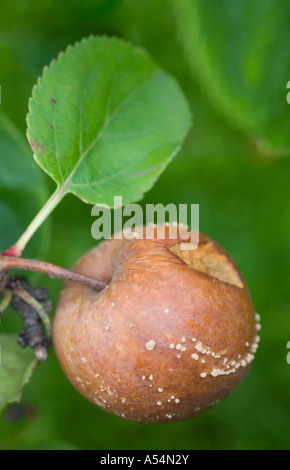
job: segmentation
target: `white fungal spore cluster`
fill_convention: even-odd
[[[194,345],[195,352],[191,353],[191,358],[195,361],[199,361],[203,364],[206,364],[207,357],[219,360],[222,360],[220,364],[208,370],[204,370],[199,374],[202,379],[206,378],[207,376],[216,377],[222,375],[228,375],[236,372],[241,367],[245,367],[253,361],[256,352],[258,348],[258,344],[261,338],[256,334],[251,344],[247,340],[245,343],[245,347],[246,351],[243,355],[239,354],[236,358],[230,359],[225,355],[226,351],[216,352],[210,347],[202,343],[202,341],[198,340],[194,337],[190,338]],[[183,344],[187,341],[185,335],[178,344],[174,344],[173,342],[169,344],[169,348],[173,350],[175,349],[181,352],[185,352],[188,348]],[[260,331],[261,327],[260,320],[260,315],[256,313],[255,315],[256,325],[256,332]],[[179,359],[182,356],[179,354],[175,356]]]

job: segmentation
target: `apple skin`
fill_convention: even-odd
[[[185,420],[201,413],[215,404],[236,388],[249,371],[259,339],[257,335],[258,324],[252,301],[244,280],[234,262],[220,246],[203,234],[199,235],[199,247],[210,247],[233,271],[238,281],[233,284],[192,268],[169,249],[181,241],[180,233],[173,239],[167,230],[162,240],[126,239],[114,239],[102,242],[83,256],[74,267],[75,271],[107,282],[107,287],[99,293],[81,284],[67,282],[62,290],[53,326],[53,339],[55,350],[63,370],[74,387],[91,402],[106,411],[130,420],[148,423],[165,423]]]

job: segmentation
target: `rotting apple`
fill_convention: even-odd
[[[133,239],[114,239],[105,241],[85,254],[77,263],[74,271],[105,281],[108,287],[99,292],[80,284],[67,282],[62,290],[53,326],[53,339],[56,352],[63,370],[75,388],[89,400],[104,410],[130,420],[151,423],[175,422],[190,418],[201,413],[215,404],[234,390],[247,374],[259,342],[259,316],[255,313],[250,294],[243,278],[234,262],[220,246],[207,236],[199,233],[199,246],[193,250],[180,249],[186,228],[179,226],[177,236],[172,238],[167,223],[164,239],[153,238],[157,226],[152,226],[151,239],[143,239],[144,226],[137,228]]]

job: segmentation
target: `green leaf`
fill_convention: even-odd
[[[290,4],[287,0],[276,2],[272,0],[258,0],[254,2],[250,0],[222,0],[216,3],[209,0],[172,0],[180,38],[183,44],[188,62],[193,72],[199,79],[204,91],[224,116],[255,139],[265,151],[284,154],[290,152],[290,107],[286,100],[288,91],[286,87],[290,77],[290,51],[287,45],[289,41],[289,26]]]
[[[46,188],[41,173],[34,164],[31,158],[31,151],[24,137],[4,113],[0,112],[0,203],[0,251],[9,248],[14,240],[23,233],[28,224],[47,198]],[[46,245],[45,252],[48,246],[48,230],[46,225],[46,232],[42,231],[40,237],[35,240],[31,247],[31,252],[34,257],[44,251],[44,245]]]
[[[20,401],[21,399],[23,386],[28,382],[36,365],[37,361],[32,350],[30,349],[22,349],[18,344],[16,335],[0,334],[0,350],[1,354],[0,371],[0,411],[9,404]]]
[[[113,199],[116,194],[122,196],[124,204],[141,198],[144,192],[150,189],[158,176],[177,152],[190,126],[190,112],[186,101],[176,81],[158,67],[148,56],[144,50],[132,46],[124,41],[113,38],[91,36],[70,47],[46,68],[34,89],[29,108],[28,123],[28,138],[37,162],[56,182],[61,196],[70,192],[89,203],[106,204],[113,208]]]

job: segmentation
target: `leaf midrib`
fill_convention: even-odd
[[[82,163],[87,156],[99,141],[105,130],[108,126],[113,120],[120,111],[122,109],[129,103],[130,103],[139,92],[147,85],[148,81],[152,79],[156,75],[161,72],[153,70],[151,75],[144,80],[137,88],[135,88],[133,92],[127,96],[125,100],[123,100],[113,113],[109,116],[108,116],[99,132],[96,136],[88,146],[86,150],[80,156],[74,167],[67,177],[62,183],[61,188],[59,182],[58,185],[60,190],[63,194],[70,192],[69,189],[70,183],[75,174]],[[84,97],[84,91],[83,94]]]

